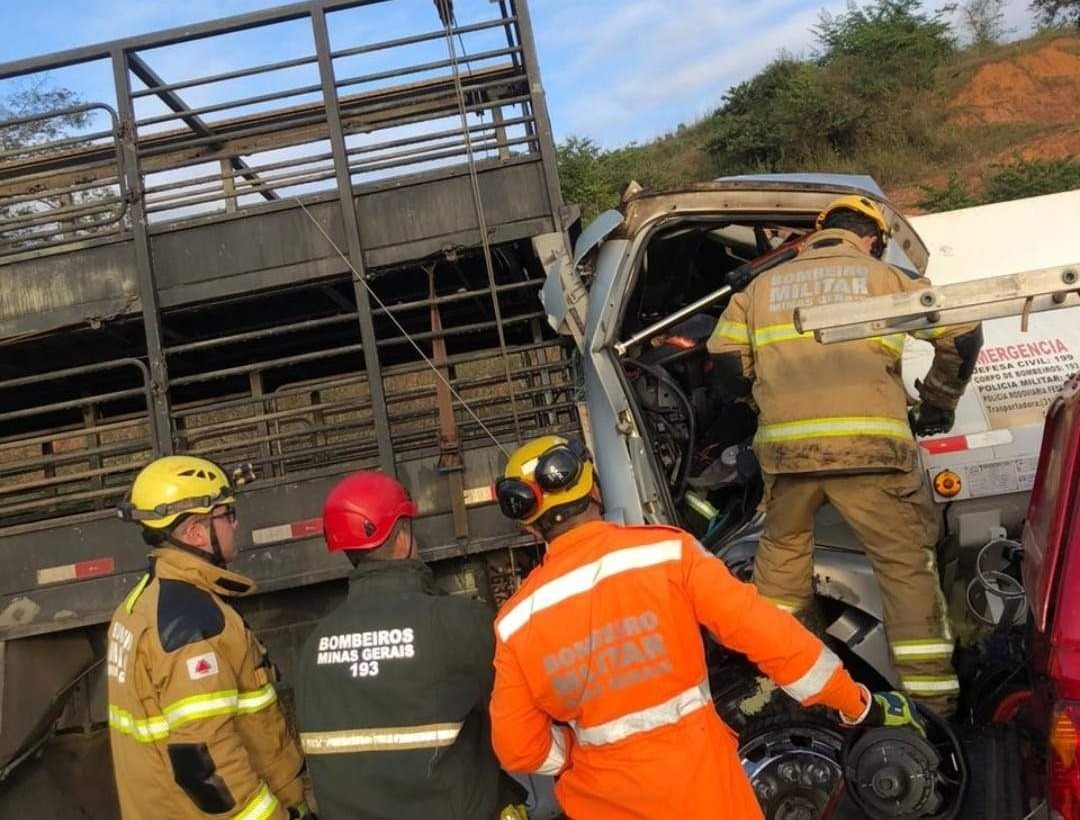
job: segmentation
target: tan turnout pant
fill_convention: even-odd
[[[935,546],[938,535],[938,520],[930,492],[920,471],[830,475],[814,474],[765,475],[766,518],[754,565],[754,583],[762,594],[795,614],[813,601],[813,532],[815,512],[823,505],[830,502],[862,542],[873,566],[883,599],[885,625],[894,662],[905,691],[939,714],[952,714],[959,686],[951,661],[953,644],[935,565]]]

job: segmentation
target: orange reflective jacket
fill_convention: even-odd
[[[747,655],[760,669],[805,706],[824,702],[855,720],[869,703],[866,689],[854,683],[833,653],[789,615],[760,598],[753,586],[736,581],[723,564],[680,529],[654,526],[627,527],[600,521],[584,524],[554,539],[542,564],[500,611],[496,624],[496,678],[491,704],[493,746],[502,764],[509,771],[559,775],[556,791],[565,811],[573,820],[664,818],[761,818],[758,804],[738,761],[736,738],[712,707],[700,626],[705,625],[720,643]]]

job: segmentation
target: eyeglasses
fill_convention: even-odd
[[[216,519],[224,519],[231,523],[235,523],[237,519],[237,516],[235,507],[229,507],[223,512],[211,515],[211,518]]]

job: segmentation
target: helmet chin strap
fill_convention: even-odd
[[[222,553],[219,541],[216,532],[216,528],[212,515],[209,519],[210,542],[213,552],[213,563],[218,566],[224,567],[226,562]]]
[[[175,538],[171,532],[165,535],[163,540],[171,546],[193,555],[223,569],[226,565],[212,519],[209,523],[210,543],[212,550],[212,555],[201,549]]]

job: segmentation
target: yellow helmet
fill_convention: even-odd
[[[135,479],[127,499],[119,507],[120,517],[127,521],[134,521],[153,529],[165,529],[173,525],[181,514],[210,514],[215,506],[235,504],[235,497],[225,471],[213,462],[197,457],[180,455],[159,458],[142,469]]]
[[[594,470],[588,451],[580,441],[553,435],[545,435],[524,444],[510,455],[503,477],[496,483],[496,493],[502,512],[509,517],[527,524],[532,524],[549,512],[583,500],[589,495],[594,484]]]
[[[888,239],[891,233],[883,210],[878,204],[865,196],[857,195],[847,195],[838,198],[829,203],[823,211],[818,215],[815,226],[817,230],[821,230],[823,224],[829,215],[838,210],[849,210],[871,219],[878,227],[882,234],[883,241]]]

